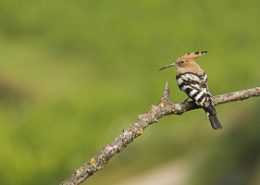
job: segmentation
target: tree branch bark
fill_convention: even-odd
[[[143,134],[145,128],[154,123],[158,122],[159,119],[165,116],[174,114],[179,115],[191,110],[199,108],[196,104],[191,101],[186,102],[182,103],[174,103],[169,101],[169,92],[168,81],[165,86],[164,94],[159,104],[157,105],[152,105],[151,110],[144,114],[139,115],[136,121],[133,122],[129,127],[125,129],[109,144],[104,147],[98,154],[93,157],[88,161],[77,169],[75,171],[71,176],[59,185],[77,185],[81,183],[103,167],[115,154],[120,152],[126,148],[131,142],[138,137]],[[244,100],[253,97],[260,96],[260,87],[256,87],[254,88],[248,89],[229,93],[220,95],[213,97],[214,104],[217,105],[231,102],[235,101]]]

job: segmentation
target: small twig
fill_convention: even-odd
[[[170,91],[168,82],[166,82],[165,86],[164,93],[163,97],[162,97],[160,102],[163,103],[169,102],[169,97]]]
[[[137,120],[132,123],[129,127],[121,132],[111,143],[106,146],[96,155],[76,170],[68,179],[61,183],[61,185],[77,185],[81,183],[85,180],[103,167],[115,154],[120,152],[125,149],[127,145],[131,143],[134,139],[143,134],[145,128],[152,124],[156,122],[161,118],[168,115],[177,114],[182,114],[188,111],[198,108],[194,102],[190,101],[183,103],[173,103],[169,101],[169,88],[167,82],[165,86],[164,94],[159,105],[153,105],[150,111],[145,114],[139,115]],[[260,87],[255,87],[255,88],[233,92],[213,97],[214,104],[217,105],[231,102],[235,101],[244,100],[253,97],[260,96]]]

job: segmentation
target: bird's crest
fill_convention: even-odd
[[[206,54],[208,52],[206,51],[202,51],[200,52],[193,52],[187,53],[183,56],[180,58],[187,59],[195,59],[200,57]]]

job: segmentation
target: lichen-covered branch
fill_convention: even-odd
[[[166,83],[163,97],[158,105],[152,105],[151,110],[144,114],[139,115],[137,119],[127,128],[122,131],[111,143],[107,145],[96,155],[76,170],[67,180],[63,181],[60,185],[77,185],[81,183],[85,180],[103,167],[115,154],[120,152],[126,148],[131,142],[139,136],[143,134],[145,128],[154,123],[158,122],[159,119],[165,116],[175,114],[179,115],[191,110],[198,108],[194,102],[190,101],[182,103],[174,103],[169,101],[169,90],[168,83]],[[235,101],[244,100],[253,97],[260,96],[260,87],[255,87],[255,88],[233,92],[216,96],[213,98],[215,105],[227,103]]]

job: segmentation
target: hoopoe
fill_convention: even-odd
[[[178,58],[176,62],[165,66],[160,69],[161,70],[174,66],[176,66],[177,70],[176,77],[177,83],[179,88],[187,94],[189,98],[191,98],[198,106],[203,108],[205,112],[206,112],[210,122],[213,129],[221,129],[222,127],[217,117],[216,112],[212,98],[207,85],[207,76],[203,69],[197,64],[194,60],[206,54],[207,52],[208,51],[204,51],[200,52],[197,52],[187,53],[183,56],[179,58]]]

